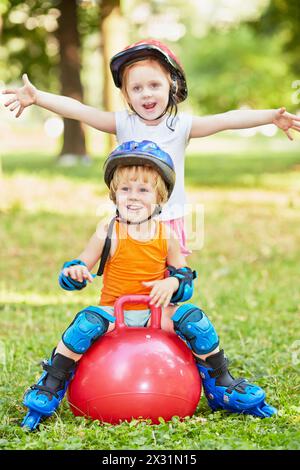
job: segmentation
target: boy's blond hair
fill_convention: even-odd
[[[157,204],[162,205],[167,202],[168,198],[168,191],[165,183],[163,179],[159,173],[155,169],[150,166],[144,165],[146,166],[137,165],[139,166],[118,166],[114,173],[110,185],[110,189],[109,196],[112,201],[116,204],[116,192],[120,183],[120,181],[125,179],[129,181],[131,180],[135,181],[140,180],[146,183],[150,183],[153,187],[156,192]]]
[[[128,97],[127,88],[127,82],[129,70],[134,66],[138,64],[153,63],[154,63],[158,64],[161,69],[164,73],[171,87],[172,81],[171,76],[169,71],[157,60],[150,58],[149,59],[139,60],[141,61],[131,63],[131,64],[125,66],[122,76],[122,84],[121,89],[122,93],[126,100],[128,104],[130,104],[129,95]]]

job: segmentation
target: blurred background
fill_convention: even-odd
[[[298,0],[254,0],[247,2],[240,0],[72,0],[0,0],[0,87],[21,85],[21,75],[26,72],[34,85],[43,90],[70,96],[101,109],[116,110],[125,107],[119,92],[114,86],[108,69],[111,56],[132,42],[151,37],[167,43],[180,59],[186,72],[190,96],[180,109],[197,114],[213,114],[241,108],[275,108],[284,105],[290,112],[297,112],[300,107],[300,9]],[[59,157],[70,155],[86,163],[93,157],[108,151],[114,143],[108,136],[70,120],[63,120],[48,112],[32,106],[17,120],[1,105],[0,110],[0,134],[1,152],[28,150],[47,151]],[[222,151],[234,148],[243,149],[261,137],[274,142],[277,131],[273,125],[255,129],[224,133],[220,136],[191,141],[189,151]],[[289,147],[289,142],[284,139],[284,146]],[[2,96],[0,105],[8,98]]]

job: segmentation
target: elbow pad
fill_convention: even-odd
[[[193,280],[198,277],[196,271],[192,271],[189,267],[185,267],[177,269],[172,266],[168,266],[167,268],[170,276],[175,277],[179,280],[179,287],[177,291],[173,295],[171,299],[171,303],[183,302],[190,299],[193,294]]]
[[[78,259],[75,259],[71,261],[65,262],[59,275],[59,283],[62,288],[66,290],[72,291],[73,290],[80,290],[86,287],[87,283],[86,279],[82,282],[76,281],[78,280],[74,280],[69,276],[65,276],[63,273],[64,268],[65,268],[76,265],[81,265],[86,266],[86,264],[82,261]]]

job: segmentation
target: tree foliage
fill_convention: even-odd
[[[57,44],[53,34],[57,26],[56,22],[57,14],[56,5],[58,1],[36,0],[30,0],[26,2],[19,0],[6,0],[3,9],[2,15],[3,21],[3,30],[1,40],[1,74],[5,82],[10,82],[20,77],[22,73],[26,72],[35,79],[35,83],[39,86],[49,86],[55,80],[53,71],[57,64],[58,59],[57,54]]]
[[[271,0],[269,5],[259,21],[255,22],[255,30],[269,39],[272,40],[279,35],[282,37],[283,45],[283,49],[285,52],[289,63],[294,73],[300,78],[300,64],[299,60],[300,52],[300,4],[299,0]]]
[[[271,41],[266,37],[260,37],[255,34],[252,29],[245,25],[240,25],[239,27],[229,31],[217,31],[213,29],[205,36],[197,39],[188,34],[182,40],[183,59],[187,75],[191,101],[194,108],[204,112],[212,113],[225,111],[246,105],[253,108],[276,107],[290,101],[292,79],[288,65],[284,61],[282,55],[282,44],[279,36]]]
[[[59,48],[56,33],[58,28],[59,6],[61,0],[30,0],[26,1],[20,0],[0,0],[0,14],[2,13],[3,28],[0,46],[0,71],[2,80],[7,83],[18,79],[25,71],[32,78],[36,86],[52,91],[58,91],[60,87],[58,82]],[[79,20],[79,32],[82,39],[98,28],[98,6],[85,8],[79,4],[78,12]]]

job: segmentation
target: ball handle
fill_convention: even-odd
[[[124,313],[123,309],[125,304],[138,304],[143,303],[149,305],[151,312],[151,328],[161,329],[161,313],[162,315],[161,307],[157,307],[154,305],[150,305],[149,303],[151,299],[149,295],[125,295],[118,298],[115,302],[114,306],[116,321],[115,328],[118,329],[126,328],[127,327],[124,321]]]

